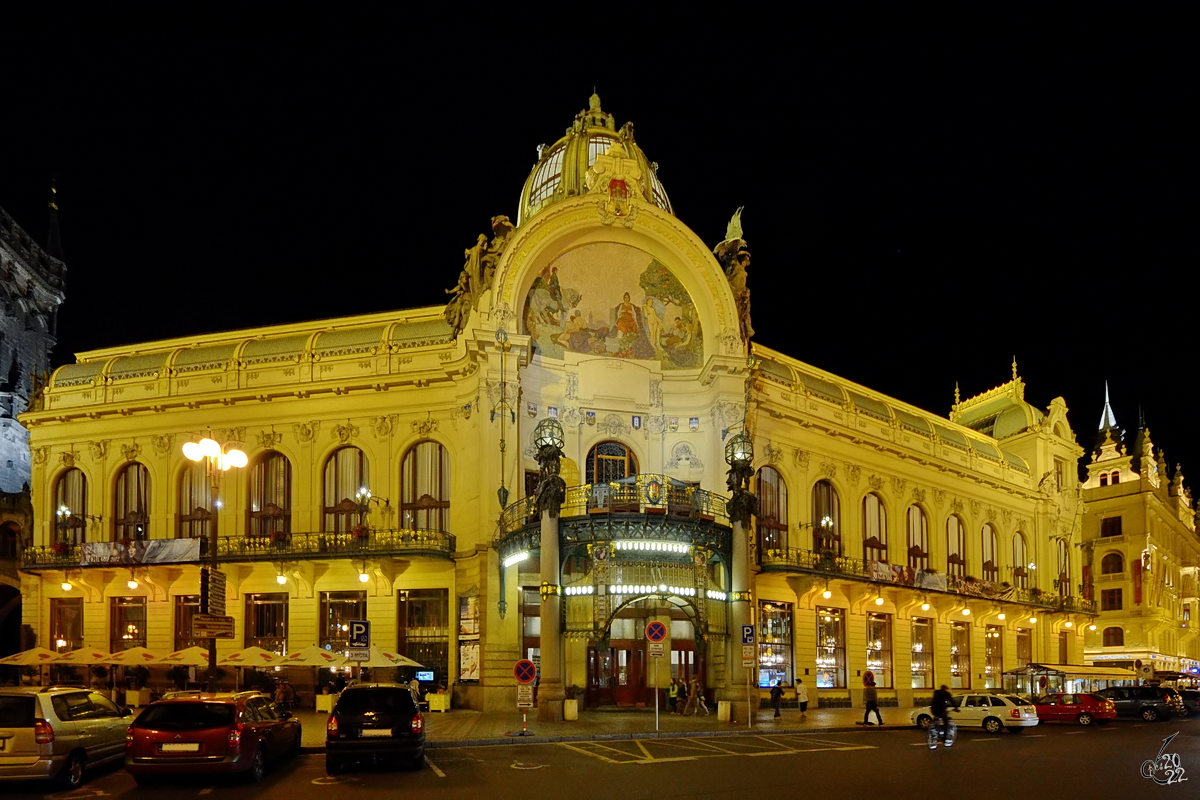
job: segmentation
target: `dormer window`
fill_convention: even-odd
[[[1112,485],[1116,485],[1120,483],[1120,472],[1115,471],[1111,473],[1110,480]]]
[[[1108,486],[1108,473],[1102,473],[1099,477],[1100,486]]]

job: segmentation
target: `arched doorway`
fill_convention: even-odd
[[[700,677],[701,686],[706,684],[706,666],[702,632],[697,636],[695,607],[686,598],[651,594],[631,598],[616,609],[606,626],[607,640],[589,643],[587,658],[587,706],[645,707],[654,705],[654,670],[657,669],[658,685],[666,685],[673,676],[687,683],[693,676]],[[669,652],[660,657],[651,658],[645,635],[646,624],[654,619],[666,622],[669,630]]]

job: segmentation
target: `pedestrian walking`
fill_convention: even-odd
[[[680,691],[680,685],[677,678],[672,677],[670,685],[668,689],[668,707],[671,714],[676,715],[680,714],[678,703]]]
[[[884,725],[878,705],[878,698],[876,685],[873,673],[869,671],[863,676],[864,688],[864,699],[865,707],[863,725],[874,725],[875,723],[869,721],[870,714],[873,710],[880,726]]]
[[[692,677],[690,684],[688,702],[683,715],[696,715],[698,711],[703,711],[703,715],[706,716],[710,713],[706,705],[702,687],[697,677]]]
[[[809,701],[807,688],[801,679],[797,678],[796,695],[801,714],[801,720],[806,719],[806,713]]]
[[[770,691],[770,696],[774,710],[774,718],[781,718],[781,702],[783,694],[783,690],[780,685],[780,681],[776,680]]]

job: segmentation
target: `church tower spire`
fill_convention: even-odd
[[[1111,408],[1109,394],[1109,388],[1105,380],[1105,401],[1099,428],[1100,431],[1117,427],[1116,420]]]

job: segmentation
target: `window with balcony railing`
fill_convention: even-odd
[[[966,575],[965,527],[961,519],[955,515],[951,515],[947,520],[947,574],[962,577]]]
[[[139,541],[149,538],[148,524],[149,518],[149,473],[145,466],[137,462],[128,462],[118,474],[115,486],[114,509],[114,541]]]
[[[211,519],[216,525],[206,462],[188,462],[180,477],[179,498],[179,523],[178,534],[179,538],[202,538],[208,535],[208,524]]]
[[[913,570],[923,570],[928,568],[928,524],[926,515],[920,507],[914,504],[907,509],[907,551],[908,566]]]
[[[1023,589],[1029,588],[1029,565],[1026,539],[1022,533],[1019,531],[1014,534],[1013,541],[1013,584],[1017,587]]]
[[[758,545],[760,553],[766,550],[786,547],[788,524],[788,495],[786,483],[778,471],[768,465],[759,470],[757,480],[757,495],[759,499],[759,511],[755,521],[756,530],[758,534]]]
[[[1000,582],[1000,572],[998,554],[997,535],[991,523],[984,523],[981,533],[982,576],[985,581]]]
[[[841,556],[840,499],[836,490],[829,481],[821,480],[814,485],[812,495],[814,550],[819,553],[831,552],[835,556]]]
[[[885,507],[879,496],[873,493],[868,493],[863,502],[863,517],[864,559],[871,561],[888,561],[887,523]]]
[[[359,504],[355,499],[363,489],[369,489],[369,478],[368,463],[364,453],[358,447],[348,446],[337,449],[330,457],[325,464],[323,487],[323,507],[322,530],[326,532],[345,533],[352,531],[358,525],[360,517]]]
[[[408,450],[402,461],[401,478],[402,487],[401,500],[402,528],[445,532],[450,530],[450,461],[446,449],[439,443],[432,441],[423,441]]]
[[[63,472],[58,478],[55,485],[55,519],[57,542],[74,545],[87,541],[87,480],[83,472],[78,468],[72,468]]]
[[[268,537],[290,534],[291,484],[291,463],[283,454],[273,451],[269,451],[257,459],[250,472],[249,481],[248,531],[251,536]]]

